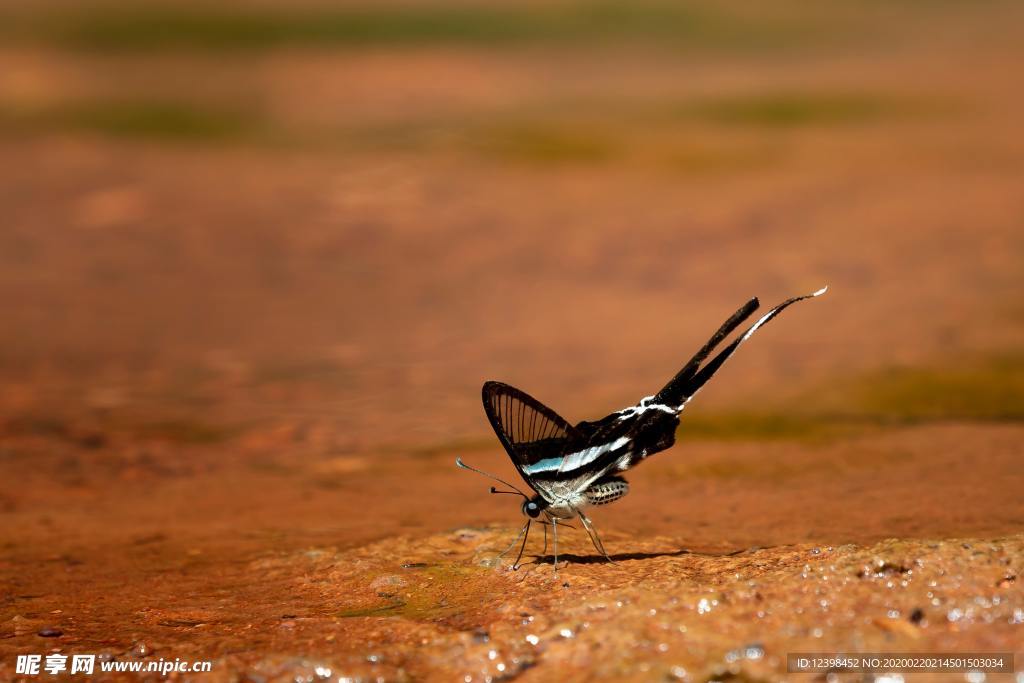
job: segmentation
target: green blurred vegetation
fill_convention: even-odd
[[[200,7],[196,5],[159,5],[109,4],[32,13],[21,12],[8,17],[4,34],[9,38],[60,45],[69,49],[134,52],[173,49],[204,50],[261,50],[285,47],[345,48],[349,47],[448,44],[499,46],[535,44],[579,45],[636,42],[683,48],[718,46],[740,51],[787,48],[819,39],[843,26],[828,21],[812,9],[760,12],[741,4],[685,3],[663,2],[617,3],[604,1],[540,4],[371,5],[340,7]]]
[[[448,152],[504,162],[540,164],[619,162],[641,156],[646,163],[691,174],[739,171],[781,161],[776,139],[722,138],[694,133],[693,126],[750,128],[777,127],[792,129],[820,126],[850,126],[882,120],[922,120],[952,111],[951,103],[874,93],[768,92],[735,96],[639,103],[607,102],[563,103],[541,112],[534,106],[501,113],[486,121],[475,115],[413,118],[386,124],[371,123],[297,127],[275,119],[259,106],[207,102],[197,98],[98,97],[18,106],[0,101],[0,134],[35,134],[73,132],[120,138],[202,144],[241,144],[339,152]]]
[[[714,124],[793,127],[815,125],[853,124],[916,114],[936,112],[941,105],[903,98],[897,98],[868,93],[819,92],[790,92],[759,93],[716,98],[685,105],[680,112],[680,116]]]
[[[231,69],[246,70],[261,51],[280,49],[390,51],[404,47],[451,47],[481,50],[537,47],[569,55],[597,49],[587,59],[592,69],[616,55],[656,50],[659,57],[677,52],[733,57],[769,52],[785,55],[807,48],[841,49],[847,42],[878,41],[887,31],[886,11],[921,20],[950,10],[951,4],[927,11],[913,3],[899,3],[888,9],[855,7],[832,0],[810,6],[785,0],[766,6],[735,1],[682,3],[653,0],[631,3],[571,1],[550,3],[330,5],[266,4],[221,5],[109,2],[38,6],[16,5],[0,9],[0,40],[11,44],[96,53],[84,58],[85,68],[133,75],[121,89],[115,82],[81,81],[93,91],[51,92],[41,101],[19,101],[0,91],[0,134],[78,133],[156,141],[283,146],[330,152],[450,152],[505,162],[539,164],[594,164],[637,160],[689,175],[741,171],[780,161],[779,153],[760,144],[707,142],[686,127],[703,126],[796,129],[809,126],[846,125],[935,115],[946,107],[908,95],[836,89],[726,93],[684,98],[668,91],[660,101],[634,99],[624,93],[591,94],[593,101],[560,101],[557,92],[513,110],[422,115],[412,111],[385,123],[354,120],[339,111],[338,124],[303,125],[276,118],[273,106],[260,106],[267,93],[249,79],[241,86],[227,76]],[[194,68],[196,83],[202,83],[203,54],[216,60],[224,89],[191,88],[177,70],[169,83],[138,81],[138,71],[153,63],[156,74],[181,57],[201,56],[180,69]]]
[[[116,137],[160,140],[222,142],[245,139],[254,140],[261,123],[253,113],[206,106],[182,101],[121,99],[113,100],[70,101],[41,107],[0,107],[0,127],[17,133],[61,131],[84,132]]]
[[[791,439],[828,440],[870,429],[935,422],[1024,422],[1024,355],[1012,353],[953,360],[933,366],[882,369],[816,390],[776,412],[731,411],[712,413],[694,411],[685,415],[680,430],[680,439],[746,440]]]
[[[926,368],[898,368],[882,371],[863,380],[853,389],[852,396],[864,414],[877,415],[885,420],[899,422],[959,420],[1024,421],[1024,354],[1002,354],[984,358],[947,363],[941,366]]]
[[[877,424],[876,420],[853,416],[807,413],[796,407],[781,407],[778,412],[751,412],[742,410],[713,412],[694,410],[683,416],[677,439],[688,440],[746,441],[781,440],[807,440],[814,441],[831,440],[842,435],[854,434]]]

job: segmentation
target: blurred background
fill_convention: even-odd
[[[6,570],[28,582],[40,559],[74,566],[91,552],[110,552],[112,577],[186,556],[212,562],[310,543],[352,545],[395,534],[426,534],[462,525],[516,522],[518,507],[486,495],[488,483],[453,466],[455,456],[511,477],[512,468],[485,420],[478,393],[484,379],[499,379],[521,387],[574,421],[598,417],[656,391],[731,312],[754,294],[767,306],[829,284],[829,295],[789,310],[740,352],[687,410],[677,446],[635,471],[633,495],[596,517],[608,534],[664,534],[696,547],[1008,532],[1024,523],[1020,461],[1024,412],[1024,136],[1024,8],[1015,2],[468,2],[374,2],[90,3],[5,2],[0,12],[0,507]]]

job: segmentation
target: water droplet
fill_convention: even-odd
[[[957,621],[963,617],[963,611],[959,608],[954,608],[948,611],[947,616],[948,621],[953,622]]]
[[[568,628],[563,628],[559,631],[559,635],[563,638],[568,639],[573,638],[575,634],[574,634],[572,630]]]
[[[532,645],[536,646],[539,642],[539,637],[533,634],[528,634],[525,638],[526,641]]]

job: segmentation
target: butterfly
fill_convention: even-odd
[[[584,508],[612,503],[628,493],[630,484],[620,475],[649,457],[672,446],[683,409],[742,343],[793,303],[825,294],[827,287],[808,295],[791,298],[769,310],[709,361],[704,362],[717,346],[759,308],[759,300],[753,297],[724,322],[708,341],[660,391],[596,421],[582,421],[573,425],[550,408],[523,391],[502,382],[487,381],[481,391],[486,416],[519,473],[535,495],[529,496],[508,482],[456,460],[456,464],[500,482],[513,490],[503,491],[491,486],[491,493],[507,493],[523,496],[522,511],[527,520],[516,538],[499,557],[507,553],[522,539],[517,559],[511,567],[518,570],[533,521],[544,525],[546,554],[548,525],[554,537],[554,568],[558,566],[557,535],[559,525],[578,518],[598,552],[612,562]]]

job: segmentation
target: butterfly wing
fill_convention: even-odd
[[[751,315],[759,306],[759,300],[755,297],[748,301],[726,320],[708,341],[672,379],[654,396],[654,401],[660,404],[674,406],[682,405],[688,397],[692,395],[691,380],[698,373],[701,364],[714,349],[720,343]]]
[[[483,404],[491,424],[521,475],[531,488],[550,502],[571,500],[609,472],[627,470],[652,454],[671,447],[679,421],[679,414],[685,405],[737,349],[759,329],[793,303],[824,294],[824,288],[812,294],[790,299],[771,309],[710,361],[700,367],[717,345],[753,314],[759,305],[756,298],[749,301],[732,315],[673,379],[658,394],[643,399],[638,405],[618,411],[595,422],[583,421],[574,427],[552,410],[524,392],[503,383],[490,381],[483,385]]]
[[[553,410],[519,389],[500,382],[488,381],[483,385],[482,396],[485,412],[495,432],[524,480],[538,493],[547,498],[551,495],[545,479],[541,474],[551,468],[556,471],[568,447],[583,440],[575,428]]]
[[[683,407],[701,389],[741,345],[759,329],[794,303],[820,296],[827,291],[827,286],[810,294],[791,298],[772,308],[702,367],[697,368],[714,347],[757,308],[757,300],[753,299],[733,315],[716,333],[687,366],[654,397],[654,401]]]
[[[586,435],[583,440],[569,445],[555,471],[538,472],[536,476],[541,477],[548,489],[560,499],[571,500],[588,489],[592,484],[610,472],[628,469],[632,465],[636,453],[646,453],[644,444],[655,431],[644,429],[639,420],[632,418],[621,419],[617,412],[597,422],[585,422],[576,426]],[[670,438],[674,438],[674,426],[666,431]],[[669,418],[678,424],[678,420],[674,415]]]

